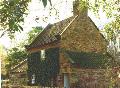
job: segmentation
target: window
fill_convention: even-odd
[[[44,60],[45,60],[45,50],[41,50],[41,59]]]
[[[35,84],[35,74],[32,75],[32,79],[31,83],[34,84]]]

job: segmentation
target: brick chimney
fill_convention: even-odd
[[[87,0],[86,1],[80,0],[75,0],[73,3],[73,14],[75,15],[88,16],[88,9],[87,4]]]

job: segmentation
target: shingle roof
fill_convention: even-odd
[[[73,22],[79,18],[79,15],[75,15],[77,16],[73,16],[58,22],[53,24],[48,24],[44,30],[39,34],[38,35],[35,39],[30,45],[26,46],[26,48],[28,51],[33,48],[38,48],[39,46],[39,48],[44,45],[44,46],[52,43],[58,43],[58,42],[61,38],[62,33],[68,29],[68,28]],[[93,24],[96,28],[98,30],[99,30],[90,18],[88,16],[88,18]],[[104,39],[105,39],[102,34],[100,34],[103,38]]]
[[[24,61],[18,62],[20,63],[16,65],[10,69],[11,72],[18,68],[22,65],[26,63],[27,63],[27,59],[22,60]]]
[[[54,42],[61,40],[60,39],[60,34],[64,31],[62,30],[66,30],[64,29],[69,25],[71,21],[73,21],[74,18],[75,20],[75,16],[71,16],[73,17],[70,17],[66,19],[53,24],[48,24],[46,27],[35,39],[29,46],[26,46],[26,49],[28,49],[40,46]]]
[[[73,66],[77,65],[82,68],[92,68],[90,69],[97,68],[104,68],[108,65],[112,64],[111,60],[113,59],[109,56],[111,55],[99,53],[91,52],[87,53],[89,52],[80,52],[66,51],[65,53],[67,54],[64,54],[68,57],[66,58],[69,59],[69,60],[72,64]]]

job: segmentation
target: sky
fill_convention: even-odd
[[[27,38],[27,32],[28,32],[33,29],[31,28],[33,27],[40,26],[44,27],[48,25],[46,24],[53,23],[54,23],[69,17],[73,15],[72,10],[73,10],[72,1],[74,0],[52,0],[52,6],[56,8],[51,10],[50,11],[51,7],[48,2],[47,8],[46,6],[45,9],[41,1],[39,0],[32,0],[32,2],[30,3],[28,7],[29,11],[27,12],[30,13],[26,16],[25,17],[25,21],[23,26],[24,30],[23,32],[19,33],[17,33],[15,34],[16,38],[14,41],[9,39],[7,35],[5,35],[1,38],[0,39],[0,43],[7,48],[13,47],[16,46],[16,43],[22,41]],[[89,10],[88,14],[98,27],[98,28],[102,29],[104,24],[108,22],[109,21],[106,17],[104,13],[102,12],[102,8],[99,12],[100,14],[100,19],[97,19],[94,14],[90,11]],[[57,12],[60,12],[58,13],[57,14],[56,16],[56,11],[57,9]],[[36,20],[34,19],[39,18]],[[51,13],[51,17],[50,15]]]

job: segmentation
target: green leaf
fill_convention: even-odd
[[[18,25],[21,31],[23,31],[23,28],[19,25]]]
[[[44,6],[45,8],[47,4],[47,0],[42,0],[42,2]]]
[[[52,5],[51,0],[49,0],[50,5]]]

